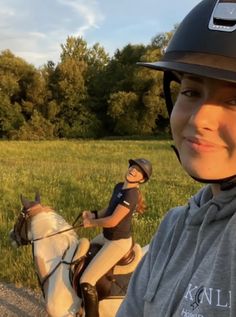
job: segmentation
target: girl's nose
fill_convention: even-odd
[[[221,116],[221,109],[219,106],[212,104],[206,103],[202,103],[202,104],[195,108],[192,113],[190,117],[190,123],[196,127],[197,128],[199,128],[213,130],[217,129],[219,125],[219,121]]]

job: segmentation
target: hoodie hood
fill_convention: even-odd
[[[236,203],[236,187],[226,191],[221,191],[218,196],[213,197],[211,187],[212,186],[208,185],[203,188],[195,195],[189,200],[189,212],[186,220],[188,225],[194,225],[192,226],[201,225],[203,222],[208,223],[224,219],[231,216],[235,211],[234,207]]]

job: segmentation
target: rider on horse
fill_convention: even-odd
[[[83,274],[80,280],[80,285],[85,311],[85,317],[99,317],[98,306],[98,297],[96,287],[96,282],[128,252],[132,246],[131,225],[131,221],[133,212],[143,213],[144,209],[144,203],[141,193],[139,189],[139,185],[148,181],[152,173],[152,165],[147,159],[139,158],[140,159],[129,160],[129,167],[126,173],[124,182],[115,185],[108,207],[100,211],[83,211],[83,221],[84,227],[102,227],[104,231],[91,241],[103,246],[86,269]]]

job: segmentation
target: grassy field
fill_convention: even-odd
[[[0,248],[1,252],[0,261],[0,280],[36,288],[37,282],[32,263],[30,246],[14,250],[11,246],[8,239],[8,233],[20,211],[21,205],[19,197],[21,193],[30,199],[34,198],[34,192],[38,189],[41,195],[42,204],[51,206],[71,224],[81,210],[88,209],[98,209],[106,206],[110,197],[114,184],[122,180],[127,167],[127,162],[129,158],[145,157],[153,163],[153,175],[150,181],[141,187],[148,207],[145,215],[141,218],[134,218],[133,224],[135,240],[143,246],[149,242],[161,219],[167,210],[177,205],[186,203],[188,197],[193,194],[200,185],[195,182],[185,175],[173,152],[170,147],[171,142],[154,140],[136,141],[104,140],[100,141],[56,141],[34,142],[16,142],[0,141],[0,192],[1,196],[0,207],[0,231],[1,235]],[[91,238],[98,232],[93,229],[78,229],[78,237],[84,236]]]

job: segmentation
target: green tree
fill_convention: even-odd
[[[107,96],[106,73],[106,69],[109,64],[110,60],[109,55],[105,51],[103,47],[96,43],[89,49],[88,56],[88,67],[86,75],[86,84],[88,97],[87,100],[87,107],[91,113],[95,115],[98,121],[97,123],[99,128],[100,129],[96,131],[98,136],[104,135],[106,130],[107,124],[107,114],[106,116],[107,108]]]
[[[88,90],[89,85],[91,85],[92,78],[91,71],[89,73],[89,67],[94,70],[99,69],[96,57],[93,50],[89,49],[85,40],[80,37],[68,37],[66,43],[60,47],[62,47],[61,60],[55,68],[54,72],[50,76],[50,81],[48,84],[51,93],[50,110],[50,114],[55,116],[54,120],[56,128],[56,132],[59,137],[95,137],[101,128],[101,123],[93,111],[90,101]],[[97,46],[97,51],[99,51]]]
[[[65,44],[61,44],[61,47],[62,51],[60,55],[60,58],[62,63],[69,58],[74,60],[79,61],[87,62],[88,58],[88,51],[87,42],[81,37],[68,36]]]
[[[46,65],[44,65],[41,69],[41,73],[44,79],[45,85],[46,94],[45,99],[45,106],[43,110],[43,114],[46,119],[50,121],[53,125],[55,125],[57,121],[57,115],[60,111],[60,107],[58,103],[58,90],[57,80],[58,80],[56,71],[56,66],[54,62],[52,61],[48,61]],[[56,133],[55,130],[54,133]]]
[[[40,71],[37,70],[34,66],[27,63],[21,58],[14,56],[9,50],[1,51],[0,58],[0,75],[1,79],[0,84],[0,88],[1,94],[0,99],[2,130],[2,136],[10,137],[15,134],[14,130],[18,130],[22,124],[30,119],[35,109],[36,110],[42,113],[45,106],[45,101],[46,89],[44,79]]]
[[[53,130],[54,129],[52,124],[47,120],[36,110],[34,110],[33,114],[31,117],[31,119],[24,123],[20,128],[14,135],[13,139],[28,140],[41,140],[52,139],[54,135]]]
[[[140,123],[140,132],[143,134],[149,134],[161,132],[169,132],[169,127],[168,114],[166,108],[163,89],[163,74],[154,70],[152,71],[141,66],[136,72],[134,78],[134,91],[140,96],[142,112]],[[155,62],[159,60],[162,56],[165,49],[169,41],[172,37],[175,30],[165,33],[161,33],[154,37],[150,45],[148,45],[145,53],[140,59],[140,61],[149,62]]]
[[[146,49],[144,45],[134,45],[128,44],[121,50],[116,51],[107,68],[106,74],[107,82],[107,88],[109,93],[120,91],[124,91],[128,92],[133,90],[133,77],[135,70],[136,72],[137,67],[136,63],[140,61],[141,56],[145,53]]]
[[[106,97],[107,101],[107,121],[110,127],[109,132],[112,133],[122,135],[138,134],[139,132],[137,127],[138,125],[140,109],[138,109],[140,104],[139,97],[134,87],[134,79],[137,68],[136,64],[144,53],[146,49],[143,45],[134,45],[128,44],[121,50],[117,50],[106,69],[105,76],[107,91]],[[131,123],[132,119],[127,117],[122,124],[121,122],[122,118],[119,113],[115,114],[116,111],[126,106],[131,108],[126,110],[129,115],[133,112],[133,123]]]
[[[122,135],[135,135],[139,134],[139,114],[136,110],[138,106],[139,102],[138,97],[134,92],[123,92],[121,91],[116,93],[111,94],[108,102],[109,106],[108,109],[108,113],[114,121],[114,130],[115,134]]]
[[[0,90],[0,138],[11,138],[12,136],[19,128],[24,122],[24,119],[21,113],[21,109],[19,105],[17,103],[11,104],[9,97],[1,92]]]
[[[29,119],[34,109],[36,109],[40,111],[44,104],[45,88],[44,79],[40,72],[32,65],[27,63],[21,58],[14,56],[9,50],[1,51],[0,58],[0,69],[1,81],[0,86],[2,90],[10,99],[12,104],[16,101],[22,108],[22,112],[26,119]]]
[[[21,108],[19,104],[14,100],[14,96],[20,92],[20,88],[18,80],[19,77],[13,71],[14,68],[17,68],[17,65],[22,63],[22,60],[15,58],[13,54],[8,50],[1,52],[0,57],[0,110],[0,138],[10,138],[12,133],[19,128],[19,126],[24,123],[24,119],[21,113]]]
[[[153,71],[144,67],[138,67],[133,78],[133,83],[134,91],[139,95],[140,99],[139,112],[140,110],[140,134],[154,134],[164,130],[168,130],[168,126],[166,127],[164,123],[166,123],[168,115],[166,109],[162,84],[163,80],[163,76],[161,72]],[[141,58],[141,61],[150,62],[156,61],[160,59],[161,55],[161,49],[157,48],[151,48],[149,47],[146,52]]]

